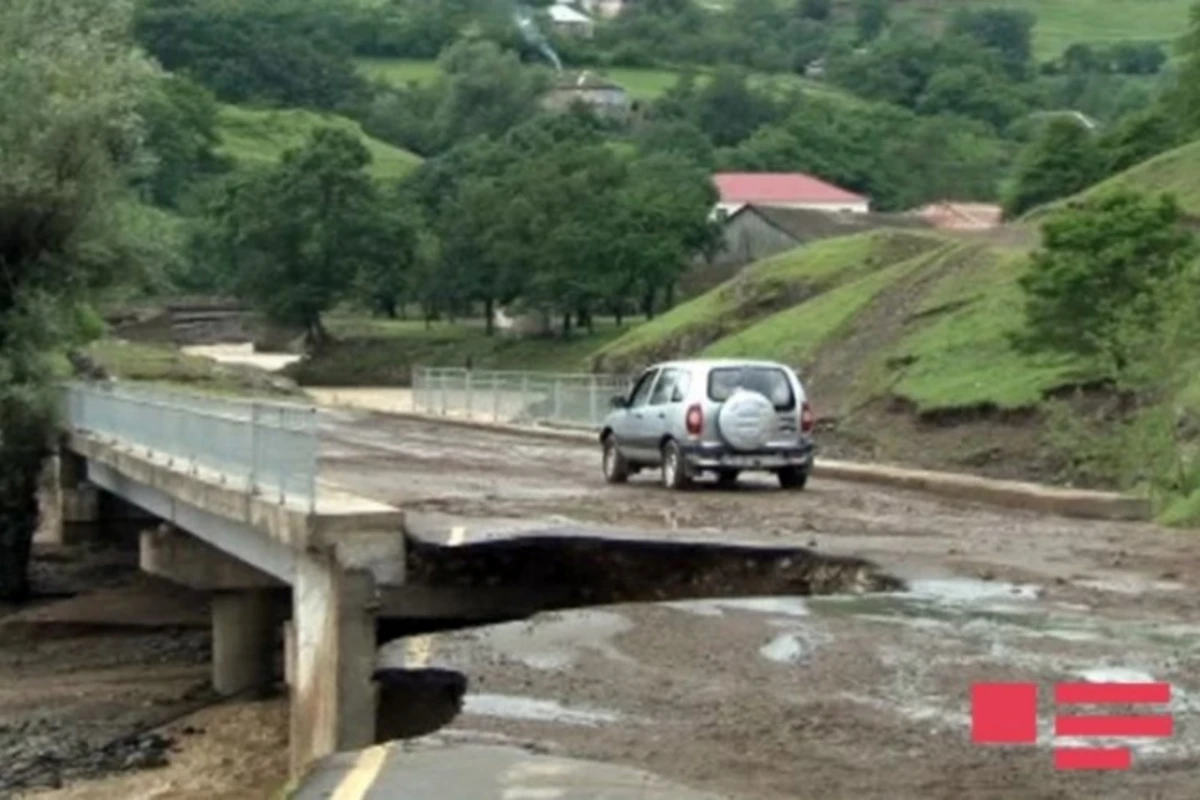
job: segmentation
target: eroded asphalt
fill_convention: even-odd
[[[381,654],[385,667],[453,669],[468,678],[468,692],[450,729],[577,758],[643,769],[690,788],[731,798],[864,797],[897,798],[1193,798],[1200,783],[1200,731],[1195,722],[1200,693],[1199,554],[1192,535],[1149,525],[1068,520],[931,499],[915,494],[815,479],[803,493],[783,493],[764,480],[747,479],[739,489],[666,493],[646,475],[623,487],[608,487],[600,477],[598,448],[373,416],[337,414],[326,416],[325,477],[353,491],[409,509],[415,535],[456,544],[532,530],[612,530],[626,536],[736,539],[869,557],[910,582],[904,593],[860,597],[766,598],[624,605],[544,614],[527,621],[394,641]],[[1052,684],[1063,680],[1172,682],[1175,734],[1167,740],[1133,740],[1134,768],[1120,773],[1054,772],[1050,746],[1077,743],[1053,737]],[[1036,681],[1041,687],[1040,741],[1035,747],[989,748],[970,744],[970,685],[979,681]]]

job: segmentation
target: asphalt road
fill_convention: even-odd
[[[383,788],[401,786],[403,775],[439,774],[444,757],[463,767],[457,778],[483,794],[410,794],[414,797],[575,797],[560,786],[508,789],[494,777],[527,755],[545,753],[645,771],[698,791],[737,798],[1193,798],[1200,767],[1200,727],[1196,723],[1200,657],[1200,556],[1189,537],[1145,524],[1086,522],[952,503],[903,492],[817,480],[804,493],[782,492],[765,480],[747,479],[739,489],[667,493],[645,478],[622,488],[603,484],[596,448],[381,417],[340,414],[327,418],[324,475],[341,486],[407,508],[417,536],[451,544],[541,530],[618,531],[624,536],[733,538],[867,556],[910,581],[909,591],[896,594],[619,605],[540,615],[528,621],[397,640],[381,653],[383,666],[412,670],[438,668],[463,674],[469,689],[449,730],[518,748],[475,772],[469,759],[439,754],[410,758],[394,745],[378,770]],[[1172,682],[1173,737],[1132,741],[1133,768],[1122,773],[1055,772],[1051,748],[1086,743],[1054,736],[1052,686],[1061,681]],[[970,743],[970,685],[982,681],[1033,681],[1042,687],[1037,745],[1011,748],[983,748]],[[353,772],[345,759],[325,777]]]

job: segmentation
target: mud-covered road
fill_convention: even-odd
[[[1192,798],[1200,784],[1200,596],[1200,550],[1192,534],[1145,525],[1068,520],[930,499],[920,495],[815,479],[804,493],[783,493],[765,479],[748,479],[736,489],[666,493],[646,474],[625,487],[608,487],[600,477],[598,448],[382,417],[343,414],[327,422],[324,476],[335,483],[410,510],[413,530],[424,538],[459,542],[538,529],[614,529],[625,535],[746,539],[870,557],[911,584],[903,595],[630,605],[540,615],[532,621],[396,641],[383,653],[387,665],[456,669],[471,685],[456,726],[537,742],[572,756],[629,764],[730,798]],[[1052,685],[1061,680],[1172,682],[1173,738],[1136,741],[1133,769],[1122,773],[1055,773],[1050,746],[1087,743],[1053,739]],[[993,749],[971,746],[969,694],[973,681],[1036,681],[1043,687],[1038,747]]]
[[[1200,550],[1194,534],[1141,525],[1069,520],[941,501],[921,495],[816,479],[805,492],[783,493],[766,478],[749,478],[735,489],[667,493],[647,474],[620,488],[601,481],[598,448],[358,413],[325,413],[323,477],[350,490],[406,508],[411,533],[430,542],[455,544],[539,532],[665,539],[741,540],[870,558],[910,583],[903,594],[629,604],[542,614],[528,621],[395,640],[380,654],[384,667],[458,672],[469,683],[462,711],[440,735],[634,767],[676,783],[738,800],[839,797],[938,800],[966,798],[1195,798],[1200,780]],[[136,550],[111,554],[44,554],[35,577],[41,590],[76,597],[0,614],[0,797],[16,786],[68,784],[46,800],[270,798],[286,779],[286,709],[282,699],[216,708],[175,721],[165,733],[118,738],[206,701],[208,646],[205,600],[135,577]],[[1104,775],[1054,772],[1051,685],[1064,680],[1171,681],[1176,732],[1168,741],[1138,741],[1132,770]],[[1036,681],[1043,687],[1038,747],[995,750],[969,744],[969,685],[981,681]],[[451,716],[425,691],[414,705],[440,724]]]

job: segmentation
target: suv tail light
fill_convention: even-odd
[[[694,404],[688,408],[685,419],[686,430],[690,436],[699,436],[703,428],[703,412],[700,404]]]
[[[805,400],[802,405],[800,416],[800,428],[802,432],[809,433],[813,430],[815,422],[815,416],[809,403]]]

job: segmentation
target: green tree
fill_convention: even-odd
[[[959,115],[983,121],[1001,130],[1025,111],[1027,107],[1013,85],[978,65],[941,69],[932,75],[917,103],[917,111],[932,115]]]
[[[1096,182],[1103,174],[1103,159],[1092,133],[1074,118],[1057,116],[1051,118],[1020,156],[1012,186],[1004,203],[1006,216],[1014,217],[1032,208],[1075,193]]]
[[[855,11],[855,21],[860,43],[870,42],[878,38],[890,22],[890,5],[889,0],[857,0]]]
[[[153,155],[155,161],[141,181],[154,204],[175,208],[185,193],[196,181],[219,171],[225,165],[215,151],[221,140],[217,129],[218,113],[216,100],[206,89],[184,77],[168,75],[144,101],[140,110],[146,129],[145,145]]]
[[[804,18],[823,22],[829,19],[832,9],[832,0],[799,0],[798,7],[798,12],[800,16]]]
[[[413,277],[419,256],[421,229],[417,212],[399,195],[376,202],[364,218],[364,243],[362,259],[355,278],[360,294],[370,307],[389,318],[397,318],[400,306],[410,297]]]
[[[434,112],[433,121],[438,134],[441,150],[476,136],[498,137],[535,114],[538,109],[538,99],[546,85],[542,72],[527,69],[512,52],[504,52],[491,42],[464,42],[455,45],[443,54],[440,63],[445,73],[441,101]]]
[[[708,135],[716,146],[730,146],[738,144],[762,125],[775,119],[778,114],[770,97],[749,85],[746,73],[739,69],[725,67],[717,69],[711,79],[696,91],[692,114],[695,124]]]
[[[1123,370],[1128,359],[1121,347],[1123,331],[1152,329],[1161,315],[1163,298],[1160,287],[1172,284],[1188,267],[1197,252],[1193,234],[1181,225],[1182,213],[1171,195],[1151,199],[1133,192],[1119,191],[1086,201],[1081,206],[1057,212],[1042,226],[1043,244],[1019,283],[1026,294],[1027,346],[1111,359],[1116,371]]]
[[[1180,144],[1179,122],[1173,109],[1160,102],[1149,107],[1137,110],[1121,118],[1098,138],[1098,145],[1104,158],[1106,173],[1111,174],[1122,171]]]
[[[8,0],[0,6],[0,601],[21,599],[29,590],[26,575],[30,544],[38,516],[35,490],[52,431],[51,355],[79,330],[73,322],[87,293],[111,281],[136,258],[137,249],[121,225],[130,199],[124,180],[139,156],[137,107],[157,76],[152,66],[134,50],[128,36],[130,4],[111,0]]]
[[[1018,77],[1025,74],[1032,55],[1032,34],[1037,20],[1035,15],[1027,10],[996,8],[971,9],[963,7],[951,17],[950,30],[952,35],[967,36],[998,53],[1009,72]]]
[[[609,258],[615,269],[607,288],[608,306],[615,314],[631,294],[639,300],[640,311],[649,319],[662,307],[672,305],[675,286],[694,255],[713,252],[719,238],[719,228],[710,221],[709,214],[719,198],[708,172],[674,154],[663,153],[641,160],[628,176],[616,199],[610,227],[605,239],[616,249]]]
[[[318,128],[303,147],[286,152],[278,166],[267,173],[232,185],[224,219],[220,219],[222,249],[230,254],[235,265],[235,288],[274,322],[304,329],[309,347],[319,347],[328,339],[321,315],[347,294],[358,274],[386,256],[386,247],[380,244],[381,222],[376,189],[366,170],[372,157],[358,137],[336,128]]]
[[[257,101],[334,110],[353,108],[365,100],[368,86],[355,67],[342,21],[345,10],[336,5],[302,0],[244,0],[240,2],[209,2],[205,0],[146,0],[139,5],[135,29],[139,42],[169,70],[189,73],[223,99],[230,102]]]
[[[636,139],[639,154],[645,156],[657,153],[676,153],[698,166],[710,169],[715,165],[715,152],[712,144],[704,132],[694,125],[685,121],[651,122],[638,132]]]
[[[1190,21],[1188,29],[1178,42],[1177,51],[1183,62],[1179,71],[1174,98],[1181,122],[1187,132],[1200,132],[1200,1],[1191,8]]]

